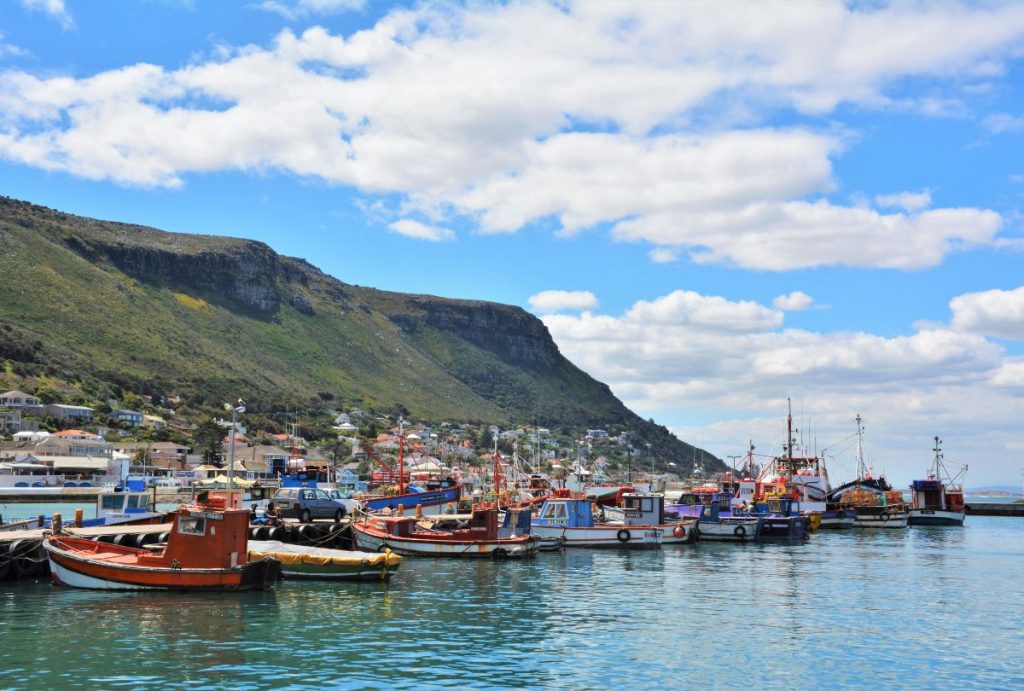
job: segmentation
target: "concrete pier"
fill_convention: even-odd
[[[1024,503],[990,502],[967,502],[964,507],[966,515],[1014,516],[1024,516]]]

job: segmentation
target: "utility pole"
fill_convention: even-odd
[[[229,467],[227,477],[227,489],[231,491],[233,484],[233,479],[235,459],[235,443],[237,419],[237,414],[245,412],[244,400],[238,399],[237,405],[233,406],[230,404],[224,404],[226,410],[230,410],[232,414],[232,418]]]

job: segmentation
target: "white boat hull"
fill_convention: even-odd
[[[864,528],[901,529],[908,527],[908,514],[904,512],[883,512],[880,514],[858,514],[855,520],[855,527]]]
[[[754,542],[759,538],[758,519],[753,520],[741,521],[701,522],[698,526],[700,541]]]
[[[659,527],[645,526],[598,526],[583,528],[532,525],[531,534],[544,540],[558,540],[566,547],[624,547],[657,548],[662,544],[663,532]]]
[[[510,545],[493,542],[455,542],[415,540],[409,540],[394,536],[382,537],[355,529],[353,532],[356,544],[359,549],[374,552],[382,551],[387,548],[402,556],[425,556],[470,557],[475,556],[488,557],[493,556],[520,557],[529,556],[538,550],[537,541]]]

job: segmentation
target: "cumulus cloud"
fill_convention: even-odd
[[[670,263],[678,261],[679,257],[679,253],[676,249],[659,247],[653,249],[649,252],[649,256],[652,262],[661,264],[662,263]]]
[[[528,297],[528,302],[535,311],[543,313],[551,313],[566,310],[589,310],[597,307],[598,301],[595,295],[589,291],[573,291],[547,290]]]
[[[20,3],[27,9],[44,13],[61,24],[62,28],[69,29],[74,27],[74,22],[73,18],[66,8],[63,0],[20,0]]]
[[[1015,340],[1024,340],[1024,286],[1013,290],[991,290],[960,295],[952,299],[949,304],[952,314],[951,327],[956,330]]]
[[[812,297],[801,291],[795,291],[788,294],[777,296],[773,301],[773,306],[777,309],[783,311],[802,311],[808,309],[813,301]]]
[[[455,234],[452,230],[448,229],[424,224],[414,220],[408,219],[401,219],[390,224],[389,227],[393,232],[409,238],[437,242],[455,240]]]
[[[633,409],[661,420],[693,419],[694,411],[731,411],[716,415],[723,421],[709,426],[672,426],[684,439],[699,439],[720,457],[741,452],[747,439],[754,439],[762,452],[779,451],[788,398],[793,398],[795,413],[806,409],[814,435],[803,440],[820,448],[852,434],[854,414],[861,413],[869,420],[869,441],[890,450],[888,471],[912,472],[927,455],[932,435],[970,427],[970,437],[958,441],[962,454],[1010,442],[1007,430],[1018,429],[1024,404],[1018,393],[1024,384],[1024,361],[1005,357],[1004,350],[981,335],[939,327],[924,329],[905,335],[886,337],[856,331],[823,333],[786,327],[768,306],[681,291],[650,301],[641,301],[618,316],[594,313],[549,315],[542,318],[563,353],[586,371],[604,382]],[[686,318],[687,306],[704,307],[706,318]],[[764,410],[778,410],[777,418],[765,418]]]
[[[869,8],[837,2],[794,5],[753,3],[583,3],[429,4],[391,11],[370,28],[345,36],[315,26],[299,34],[285,30],[266,46],[241,46],[182,67],[136,64],[79,78],[8,72],[0,75],[0,156],[31,166],[129,185],[180,187],[192,173],[279,170],[354,188],[368,195],[397,195],[403,210],[433,218],[464,215],[484,232],[514,232],[531,223],[553,218],[564,234],[610,224],[617,239],[654,244],[653,262],[679,257],[767,270],[833,265],[911,269],[936,265],[951,251],[993,241],[1001,219],[985,209],[930,209],[904,198],[901,211],[886,213],[819,201],[837,188],[831,161],[849,145],[823,118],[821,127],[766,128],[757,115],[789,107],[811,118],[828,115],[841,103],[867,108],[894,107],[887,90],[911,79],[996,78],[1024,36],[1024,6],[901,5]],[[262,8],[298,17],[359,6],[336,0],[268,0]],[[722,108],[747,114],[744,130],[715,130]],[[32,4],[66,13],[60,0]]]

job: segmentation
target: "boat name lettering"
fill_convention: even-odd
[[[638,511],[628,511],[623,513],[626,518],[633,518],[635,519],[642,518],[643,514]]]
[[[209,519],[214,520],[223,520],[223,514],[216,513],[210,512],[190,512],[191,517],[200,517]]]

